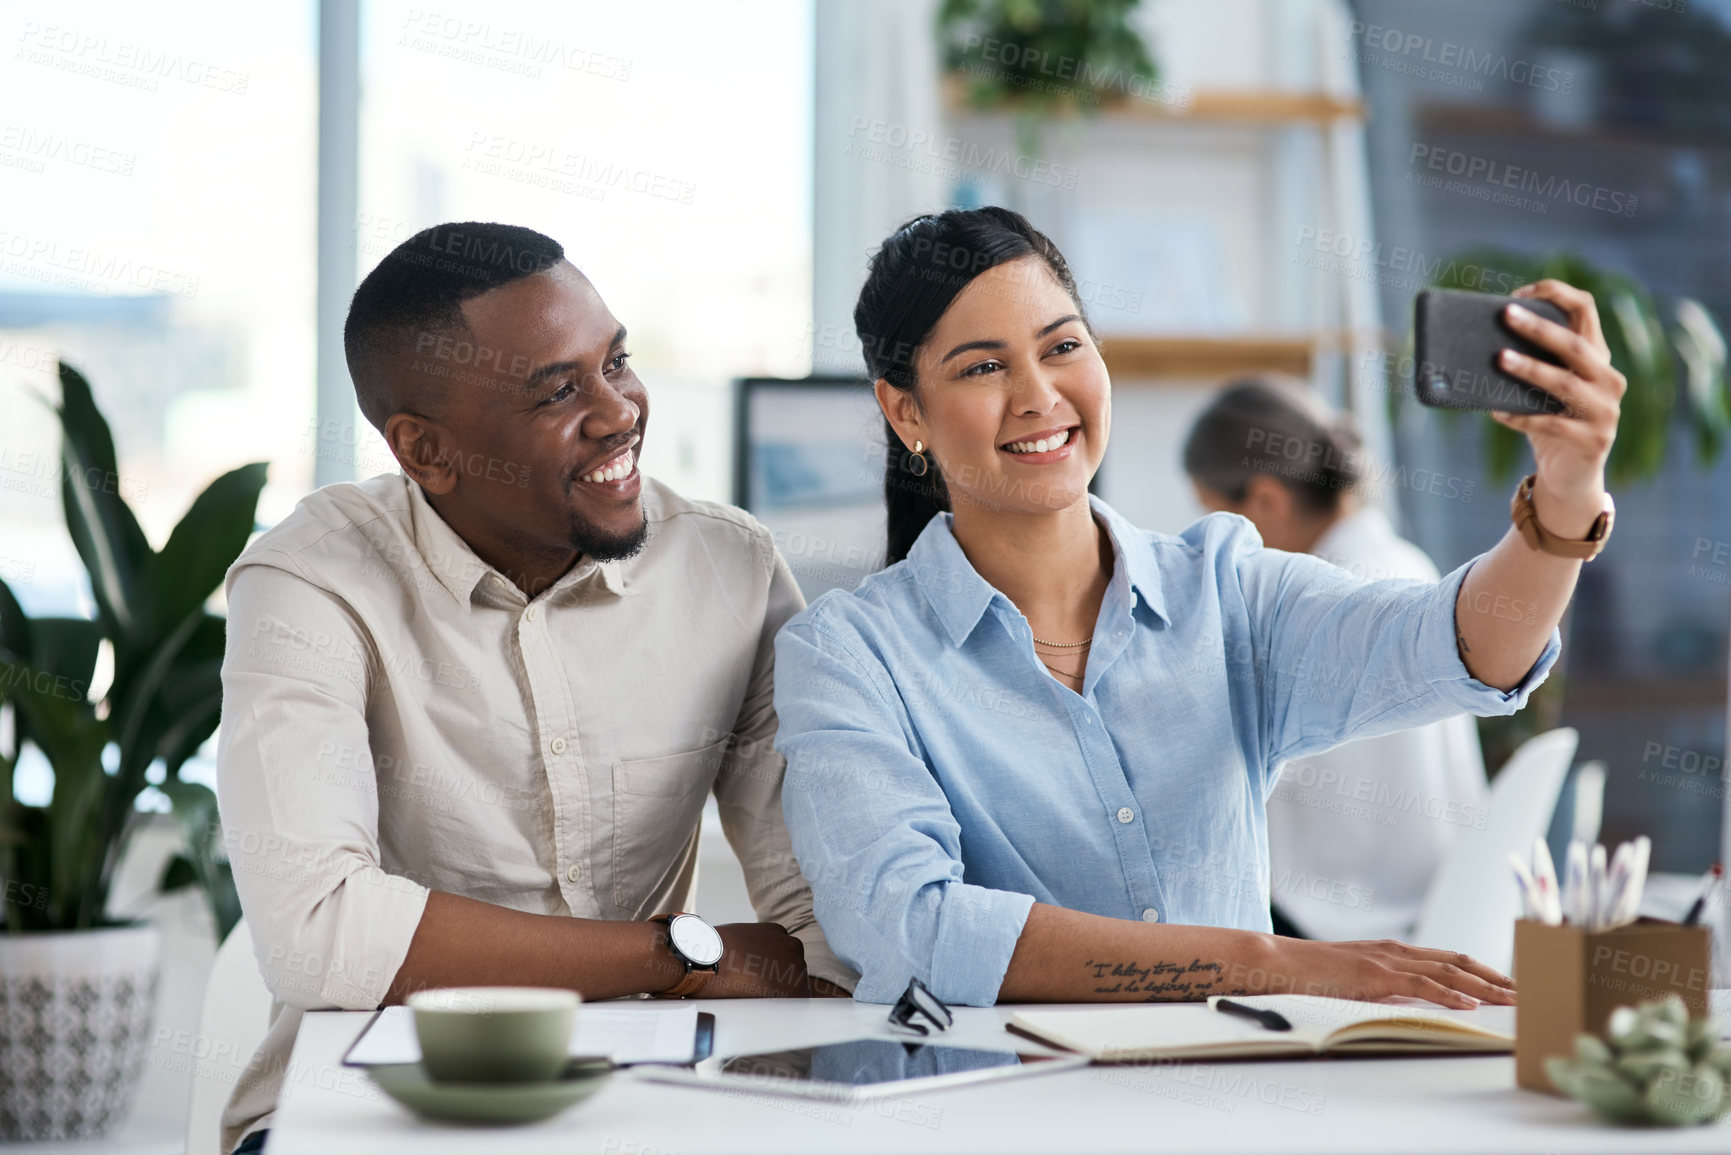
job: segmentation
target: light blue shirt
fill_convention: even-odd
[[[795,852],[813,890],[816,916],[836,953],[861,974],[855,998],[892,1003],[916,975],[947,1003],[991,1005],[1034,901],[1122,919],[1269,930],[1266,807],[1274,766],[1357,737],[1404,729],[1462,712],[1512,714],[1547,674],[1561,647],[1556,635],[1518,688],[1505,693],[1473,679],[1457,654],[1453,606],[1471,562],[1439,581],[1362,581],[1317,558],[1264,548],[1252,524],[1232,514],[1208,515],[1177,537],[1137,530],[1096,498],[1092,508],[1111,536],[1116,564],[1099,613],[1080,695],[1051,677],[1036,655],[1025,616],[972,568],[942,514],[925,529],[906,560],[866,579],[855,592],[831,591],[787,624],[776,639],[777,746],[788,759],[782,799]]]

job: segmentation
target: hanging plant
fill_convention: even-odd
[[[1148,47],[1130,19],[1141,0],[943,0],[937,19],[944,68],[957,84],[964,104],[981,110],[1009,110],[1017,113],[1019,137],[1029,152],[1035,151],[1040,123],[1056,115],[1096,111],[1101,105],[1128,99],[1161,99],[1165,93]]]

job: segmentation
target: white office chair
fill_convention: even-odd
[[[1578,745],[1578,732],[1564,726],[1529,739],[1511,757],[1490,788],[1486,829],[1464,829],[1433,880],[1411,939],[1416,945],[1462,951],[1505,973],[1512,968],[1514,924],[1521,914],[1520,897],[1507,856],[1512,851],[1528,861],[1535,838],[1547,836],[1561,789]]]
[[[227,1155],[220,1151],[220,1120],[233,1084],[266,1034],[272,998],[259,971],[246,921],[243,917],[218,950],[206,990],[200,1022],[197,1051],[206,1056],[201,1062],[223,1077],[194,1077],[188,1114],[186,1155]]]

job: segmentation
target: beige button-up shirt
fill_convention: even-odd
[[[238,1082],[224,1117],[223,1150],[270,1121],[303,1009],[377,1007],[401,964],[432,888],[538,914],[634,920],[691,907],[702,806],[712,790],[760,920],[779,922],[803,941],[809,972],[851,986],[855,976],[832,954],[813,916],[811,894],[792,854],[779,803],[784,762],[774,749],[773,636],[803,601],[766,530],[738,509],[685,499],[647,478],[642,492],[649,538],[639,555],[621,562],[582,561],[533,601],[479,558],[403,475],[322,488],[247,549],[230,571],[218,790],[226,843],[260,967],[275,999],[269,1035]]]

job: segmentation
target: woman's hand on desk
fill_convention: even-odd
[[[1484,1002],[1509,1006],[1515,1002],[1513,980],[1462,953],[1417,947],[1396,941],[1321,942],[1270,935],[1274,942],[1275,961],[1270,971],[1286,980],[1269,988],[1371,1001],[1391,996],[1416,997],[1451,1008],[1470,1009]]]

